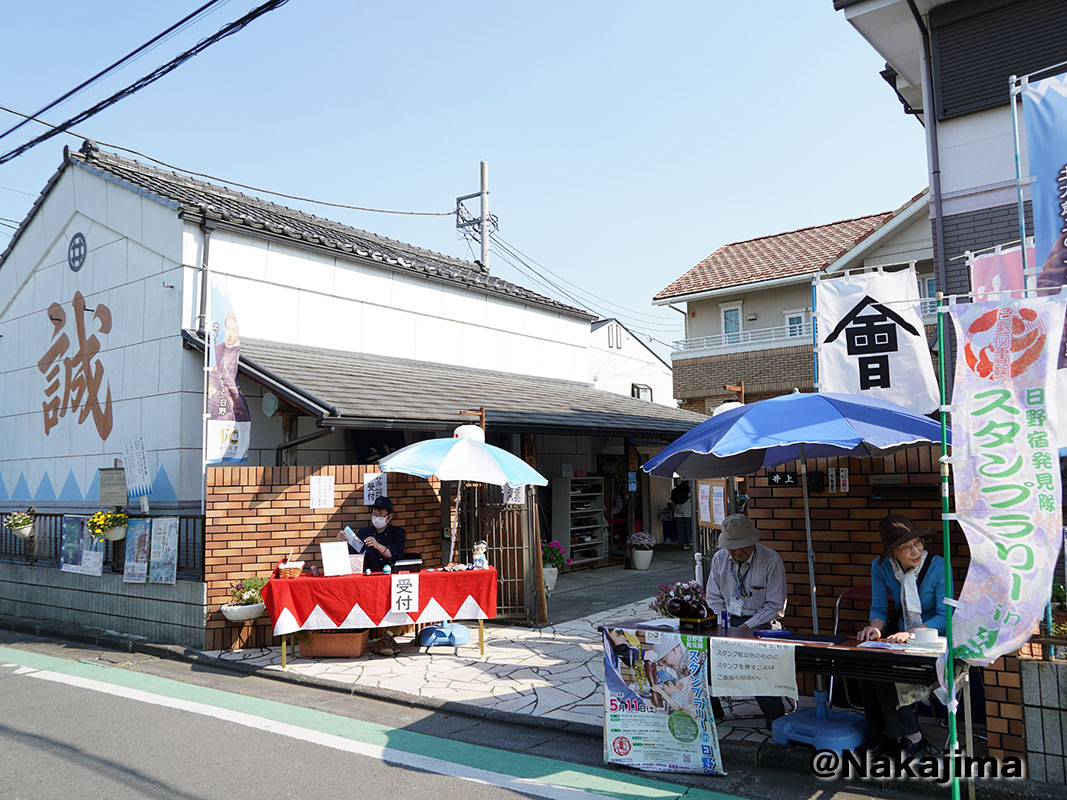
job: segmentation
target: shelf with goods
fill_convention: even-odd
[[[571,565],[594,562],[605,558],[607,554],[608,528],[604,513],[604,483],[601,477],[576,477],[572,478],[554,478],[551,483],[552,489],[552,525],[553,537],[563,545],[566,558],[571,559]]]

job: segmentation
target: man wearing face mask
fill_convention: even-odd
[[[402,559],[406,540],[406,534],[403,528],[391,524],[393,517],[393,504],[386,496],[380,496],[375,501],[372,507],[371,525],[360,529],[356,535],[363,542],[365,555],[364,568],[380,573],[386,564],[392,566],[397,560]],[[354,548],[349,544],[350,551],[355,552]]]

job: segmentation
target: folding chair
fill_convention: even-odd
[[[869,605],[872,598],[872,587],[868,585],[860,585],[845,590],[838,596],[835,606],[833,635],[838,635],[841,604],[845,599],[854,603],[865,602]],[[850,697],[848,680],[846,679],[844,685],[844,693],[845,703],[849,708],[858,709],[862,706],[862,702],[858,704]],[[834,678],[832,675],[830,683],[828,708],[833,706],[833,696]]]

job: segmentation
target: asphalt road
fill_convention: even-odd
[[[846,787],[817,781],[809,775],[771,770],[735,770],[728,777],[668,776],[603,766],[600,740],[574,734],[453,715],[175,661],[0,633],[0,798],[7,800],[174,798],[185,800],[262,797],[373,798],[412,797],[451,800],[528,796],[566,800],[599,796],[659,800],[729,800],[730,796],[760,800],[847,800],[851,798],[915,796],[875,786]]]

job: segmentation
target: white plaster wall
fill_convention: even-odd
[[[98,468],[112,466],[127,438],[144,435],[153,477],[162,466],[171,481],[177,481],[177,448],[181,440],[178,407],[181,364],[173,357],[180,323],[180,287],[166,289],[164,284],[178,284],[181,225],[174,210],[151,198],[123,189],[80,167],[67,167],[0,268],[0,373],[3,389],[0,405],[0,438],[10,445],[0,449],[0,504],[72,508],[97,506],[95,480]],[[68,411],[46,435],[42,407],[48,382],[37,364],[52,345],[54,325],[48,306],[59,302],[65,318],[59,334],[69,337],[65,357],[75,356],[79,345],[73,302],[75,292],[81,292],[90,310],[105,306],[111,311],[111,330],[104,334],[93,310],[84,312],[85,338],[96,336],[100,349],[90,362],[102,374],[98,400],[106,405],[109,392],[113,428],[104,438],[90,416],[80,422],[80,412]],[[75,273],[67,264],[68,243],[77,231],[85,235],[88,249],[83,267]],[[61,359],[59,398],[68,383]]]
[[[905,225],[883,242],[866,254],[862,263],[866,266],[906,263],[912,261],[929,261],[933,260],[932,229],[929,218],[926,214],[921,214]]]
[[[653,403],[674,407],[672,369],[662,362],[624,327],[611,320],[590,333],[589,361],[590,378],[597,389],[631,397],[632,384],[642,384],[651,387]]]
[[[556,312],[413,275],[231,231],[217,231],[211,236],[210,267],[230,296],[244,336],[298,344],[578,381],[588,381],[588,323]],[[201,233],[194,225],[187,225],[184,234],[185,264],[199,264]],[[194,327],[197,313],[194,290],[186,299],[183,315],[187,327]],[[185,285],[194,289],[198,279],[190,266]]]
[[[739,302],[743,302],[741,318],[743,331],[782,327],[786,324],[784,311],[794,309],[806,309],[808,322],[811,314],[811,288],[810,281],[765,289],[761,291],[742,291],[732,294],[695,301],[687,304],[687,310],[694,315],[687,318],[687,339],[722,334],[721,317],[721,305]],[[745,318],[754,312],[758,318],[754,321],[749,321]]]

